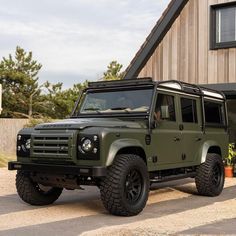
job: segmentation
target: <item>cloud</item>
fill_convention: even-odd
[[[64,82],[67,87],[70,84],[68,78],[70,75],[72,81],[76,80],[78,75],[80,82],[83,78],[96,79],[100,77],[108,64],[111,60],[117,60],[126,67],[149,33],[151,29],[155,24],[164,8],[165,8],[169,0],[162,0],[158,1],[154,0],[145,1],[123,0],[119,1],[111,0],[69,0],[65,1],[59,0],[45,0],[37,1],[25,0],[17,1],[1,0],[2,5],[0,11],[0,29],[1,33],[0,44],[0,55],[5,56],[9,53],[13,53],[16,45],[19,45],[27,50],[33,51],[34,56],[43,66],[40,76],[42,81],[51,79],[53,82],[60,81]]]

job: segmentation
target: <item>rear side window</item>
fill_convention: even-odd
[[[205,101],[204,103],[205,119],[206,123],[211,124],[219,124],[223,125],[224,123],[224,113],[223,104],[210,101]]]
[[[196,100],[184,98],[181,98],[181,106],[182,120],[183,122],[192,123],[197,123],[197,115]]]

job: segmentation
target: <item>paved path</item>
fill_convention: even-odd
[[[60,198],[55,204],[45,207],[34,207],[26,204],[20,200],[16,193],[15,186],[15,172],[10,172],[5,169],[0,168],[0,236],[16,235],[21,236],[34,235],[41,236],[54,235],[52,236],[99,235],[105,236],[110,235],[163,235],[170,234],[174,235],[179,234],[183,235],[196,234],[227,234],[236,235],[236,179],[227,179],[224,191],[219,197],[213,198],[198,196],[192,179],[177,181],[155,185],[150,193],[148,204],[142,213],[138,216],[129,218],[112,216],[107,213],[103,207],[100,199],[99,190],[95,187],[85,187],[85,191],[64,191]]]

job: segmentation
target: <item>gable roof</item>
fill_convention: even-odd
[[[133,59],[130,64],[125,71],[125,74],[124,79],[131,79],[137,77],[142,68],[146,63],[158,45],[162,40],[174,22],[181,12],[182,10],[189,0],[172,0],[153,29]]]

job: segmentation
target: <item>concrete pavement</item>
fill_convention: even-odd
[[[67,191],[65,190],[57,202],[51,206],[41,207],[36,207],[28,205],[20,200],[15,189],[15,172],[10,172],[2,168],[0,170],[0,235],[8,236],[9,235],[25,236],[30,235],[55,235],[71,236],[80,235],[142,235],[191,234],[231,234],[236,235],[236,179],[227,179],[224,191],[219,197],[213,198],[198,196],[196,190],[195,185],[192,179],[177,181],[155,185],[150,193],[148,203],[145,209],[140,215],[128,218],[122,217],[116,217],[108,214],[103,207],[100,198],[99,190],[95,187],[85,187],[85,190]]]

